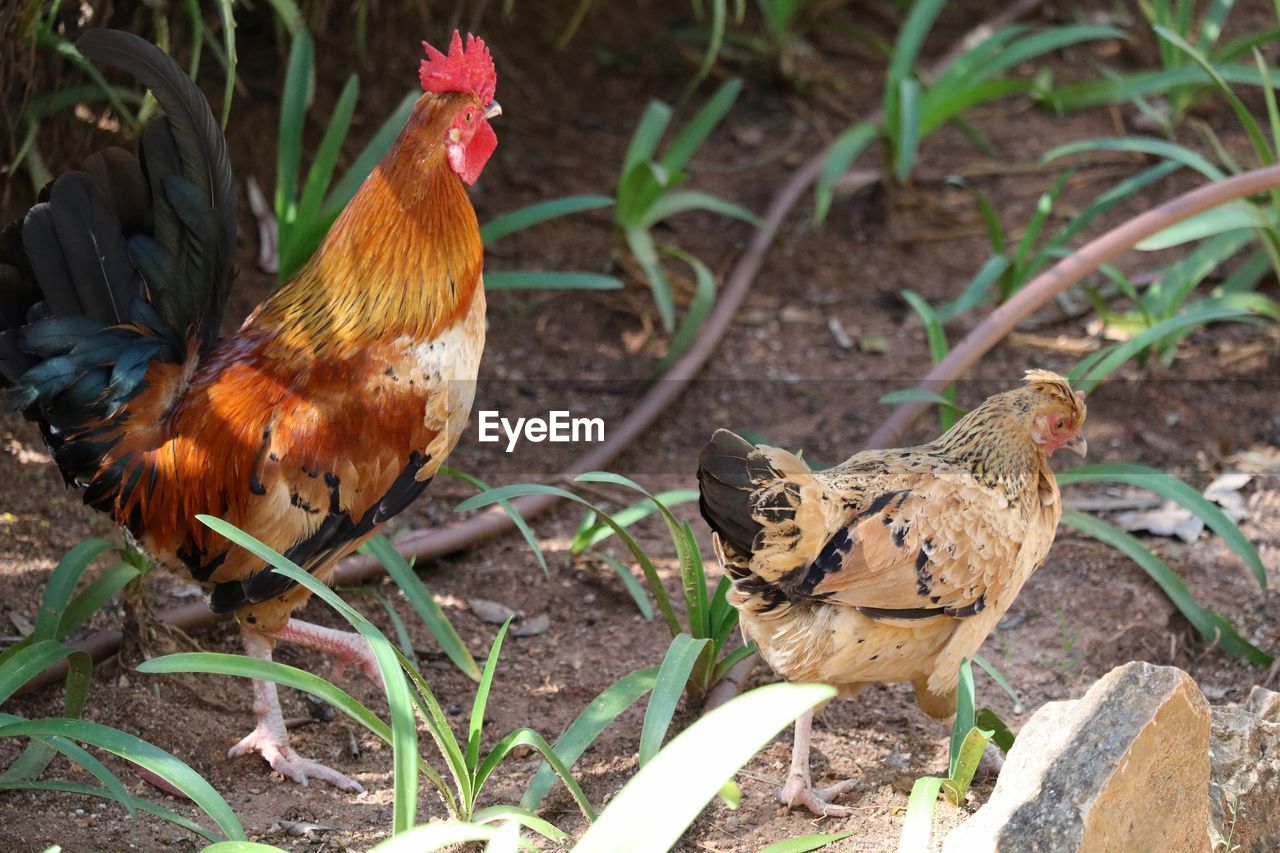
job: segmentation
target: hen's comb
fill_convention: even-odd
[[[481,104],[487,105],[492,102],[496,87],[496,75],[493,61],[483,40],[468,33],[464,49],[460,32],[454,30],[447,55],[422,42],[428,58],[420,64],[420,79],[423,89],[437,94],[455,92],[474,94]]]

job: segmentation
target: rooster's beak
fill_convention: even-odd
[[[1081,432],[1063,444],[1061,448],[1069,450],[1077,454],[1083,458],[1086,456],[1088,447],[1085,435]]]
[[[499,103],[495,100],[493,100],[483,115],[484,120],[488,120],[496,117],[502,115],[502,109]]]

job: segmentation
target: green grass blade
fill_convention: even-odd
[[[606,513],[584,499],[564,489],[536,484],[517,484],[491,490],[467,499],[455,507],[455,512],[475,509],[508,499],[529,494],[545,494],[576,502],[592,510],[611,527],[639,563],[653,596],[673,636],[682,630],[656,568],[649,557],[634,539]]]
[[[639,764],[642,768],[655,756],[661,747],[677,705],[699,656],[709,643],[708,639],[695,639],[683,633],[673,638],[660,669],[648,703],[640,738],[639,753]]]
[[[37,640],[21,649],[0,667],[0,706],[29,681],[55,663],[76,654],[84,654],[53,640]]]
[[[419,664],[413,644],[406,624],[400,615],[393,602],[379,590],[360,587],[344,587],[341,591],[346,594],[367,594],[380,604],[392,624],[398,647],[406,659],[416,668]]]
[[[936,777],[923,777],[916,780],[909,796],[903,823],[903,831],[898,844],[898,853],[927,853],[932,849],[930,844],[938,796],[944,779]]]
[[[871,123],[864,122],[852,126],[840,134],[828,150],[815,186],[815,204],[814,221],[819,224],[825,220],[834,197],[835,185],[869,144],[881,136],[881,128]]]
[[[330,221],[339,214],[387,152],[406,123],[422,92],[410,91],[401,101],[357,156],[350,166],[326,197],[321,213],[321,220]]]
[[[1134,247],[1140,251],[1157,251],[1197,241],[1234,230],[1271,227],[1275,226],[1257,207],[1245,200],[1237,200],[1192,216],[1138,242]]]
[[[585,794],[555,750],[534,730],[527,728],[521,728],[510,733],[497,744],[476,772],[476,790],[478,791],[501,761],[517,746],[530,746],[538,751],[569,791],[585,817],[590,821],[596,820],[596,814]]]
[[[607,553],[590,551],[586,553],[587,557],[600,561],[613,570],[622,583],[643,617],[647,621],[651,621],[654,615],[652,606],[643,586],[636,578],[629,568],[616,558]]]
[[[500,216],[481,227],[480,231],[482,240],[486,246],[508,235],[554,219],[579,213],[611,206],[614,204],[614,199],[608,196],[598,195],[576,195],[537,203]]]
[[[508,501],[503,501],[498,504],[507,514],[530,548],[543,572],[545,577],[549,577],[549,572],[546,560],[538,541],[527,521],[515,506]],[[471,485],[479,491],[485,491],[490,488],[489,484],[478,478],[465,472],[442,465],[438,473],[453,477]]]
[[[392,732],[389,726],[368,708],[340,688],[320,677],[290,665],[232,654],[204,652],[172,654],[146,660],[137,666],[136,671],[147,674],[203,673],[239,677],[273,682],[315,695],[363,726],[376,736],[390,744],[392,740]]]
[[[280,232],[280,241],[282,251],[296,216],[297,184],[301,160],[303,131],[314,84],[314,45],[309,35],[303,29],[293,35],[281,101],[278,144],[277,181],[275,193],[275,210]]]
[[[724,83],[699,111],[685,126],[663,153],[659,161],[669,174],[674,175],[683,171],[685,166],[732,107],[742,89],[742,81],[738,78],[732,78]]]
[[[923,297],[911,290],[904,290],[901,295],[918,315],[925,330],[932,360],[935,364],[945,358],[949,350],[946,334],[941,321],[930,305]],[[956,408],[956,391],[954,385],[950,385],[940,393],[951,405],[939,409],[940,424],[943,431],[950,429],[957,419],[951,408]]]
[[[714,668],[708,684],[714,685],[726,676],[733,666],[757,651],[756,643],[752,642],[731,652],[719,661]],[[729,627],[737,624],[735,609],[733,622]]]
[[[1022,699],[1019,693],[999,670],[982,656],[975,654],[973,658],[973,663],[977,664],[1010,698],[1014,703],[1016,708],[1020,708],[1022,704]],[[990,728],[979,723],[980,728]]]
[[[1198,152],[1184,146],[1164,140],[1142,137],[1111,137],[1072,142],[1053,148],[1041,158],[1046,163],[1073,154],[1103,151],[1134,152],[1147,154],[1172,160],[1196,171],[1213,181],[1224,180],[1226,176],[1224,172]]]
[[[551,840],[561,842],[568,842],[571,838],[567,833],[530,811],[511,805],[495,805],[475,812],[472,817],[472,822],[482,824],[510,820],[530,829]]]
[[[669,105],[653,99],[648,104],[633,134],[626,152],[620,176],[618,199],[620,206],[623,200],[622,184],[635,168],[653,158],[659,141],[671,120],[672,110]]]
[[[121,801],[108,790],[81,783],[60,781],[0,780],[0,790],[38,790],[89,796],[118,801],[128,809],[147,812],[214,842],[218,842],[219,836],[185,817],[164,807],[145,799],[128,796],[127,800]],[[202,848],[202,852],[215,849],[210,846]]]
[[[78,581],[91,562],[112,546],[101,539],[91,539],[77,544],[65,555],[48,579],[32,635],[37,640],[55,639]]]
[[[52,754],[60,753],[100,781],[108,796],[121,804],[133,820],[137,820],[137,809],[120,779],[97,758],[74,742],[62,737],[32,738],[32,746],[38,744],[46,749]],[[1,781],[31,781],[38,777],[47,766],[48,761],[44,761],[44,766],[40,766],[31,776],[18,772],[7,771]]]
[[[479,765],[480,742],[483,732],[484,717],[501,647],[511,622],[510,616],[503,624],[492,643],[483,673],[480,679],[474,699],[468,727],[467,754],[467,767],[474,773]]]
[[[663,194],[645,211],[639,223],[640,227],[648,229],[670,217],[681,213],[698,210],[720,214],[747,222],[758,228],[763,226],[763,221],[755,214],[743,206],[705,192],[693,190],[673,190]]]
[[[670,334],[674,328],[675,306],[670,284],[662,267],[654,241],[650,233],[642,228],[629,226],[624,233],[625,239],[634,257],[644,271],[654,298],[664,330]]]
[[[973,726],[976,704],[971,662],[966,658],[962,660],[958,675],[957,708],[952,728],[952,733],[950,741],[948,775],[952,778],[956,778],[957,764],[965,739]]]
[[[220,124],[221,128],[225,131],[228,122],[234,94],[238,61],[236,46],[234,13],[232,8],[234,0],[216,0],[223,34],[223,51],[225,55],[225,79]]]
[[[963,188],[969,193],[976,205],[987,232],[988,239],[991,244],[993,255],[1000,256],[1006,254],[1006,243],[1003,229],[998,214],[987,195],[971,182],[961,177],[951,176],[946,179],[949,184]]]
[[[494,271],[484,273],[484,285],[488,291],[511,290],[618,290],[623,288],[623,283],[617,277],[596,273],[561,271]]]
[[[171,754],[130,734],[92,722],[62,718],[46,719],[9,723],[0,727],[0,737],[21,735],[30,736],[59,736],[86,743],[117,755],[155,774],[179,790],[210,816],[229,839],[245,839],[244,830],[231,808],[212,786],[191,768]]]
[[[710,712],[674,739],[629,781],[577,843],[574,853],[628,853],[668,849],[675,844],[703,808],[731,776],[761,749],[779,730],[817,704],[835,696],[835,689],[821,685],[774,684],[749,692]]]
[[[1266,139],[1253,115],[1212,63],[1198,50],[1190,44],[1177,33],[1165,27],[1155,25],[1154,30],[1160,37],[1174,45],[1192,59],[1211,79],[1226,99],[1240,122],[1254,149],[1256,156],[1263,165],[1275,164],[1275,154],[1267,143]]]
[[[1245,562],[1252,571],[1263,593],[1267,593],[1267,575],[1259,553],[1235,523],[1212,502],[1183,481],[1161,470],[1142,465],[1121,463],[1097,463],[1064,470],[1057,478],[1060,486],[1091,482],[1106,482],[1127,484],[1151,491],[1179,504],[1199,518],[1225,541]]]
[[[1221,615],[1208,610],[1198,603],[1182,581],[1171,568],[1133,536],[1094,516],[1068,508],[1063,511],[1062,523],[1116,549],[1137,563],[1161,588],[1169,599],[1207,641],[1216,644],[1228,652],[1255,664],[1268,667],[1273,661],[1273,657],[1242,638],[1234,626]]]
[[[935,312],[938,321],[944,324],[976,307],[986,300],[993,284],[1012,269],[1011,261],[1003,255],[997,254],[988,258],[956,300],[938,307]],[[1002,291],[1011,293],[1017,290],[1025,281],[1010,280],[1007,285],[1002,285]],[[1016,277],[1026,279],[1022,274]]]
[[[465,751],[458,741],[447,717],[430,687],[419,671],[410,664],[408,660],[402,658],[401,666],[414,688],[412,695],[413,701],[428,724],[427,728],[454,781],[458,795],[455,799],[441,778],[427,762],[422,762],[423,772],[436,786],[451,816],[458,818],[474,807],[474,792],[471,775],[466,763]]]
[[[658,671],[658,667],[649,667],[629,674],[601,692],[574,720],[556,742],[554,749],[556,754],[566,766],[572,766],[607,726],[653,688]],[[520,807],[531,810],[537,808],[556,781],[556,774],[550,765],[544,761],[535,772],[520,802]]]
[[[661,492],[645,498],[611,515],[619,526],[628,527],[660,510],[655,501],[669,507],[697,500],[700,494],[697,489],[685,488]],[[601,543],[613,535],[613,529],[608,525],[598,520],[583,525],[572,541],[570,551],[576,556]]]
[[[1043,227],[1051,213],[1057,199],[1070,176],[1070,172],[1063,172],[1055,181],[1039,198],[1033,213],[1013,257],[1014,277],[1019,279]]]
[[[853,835],[854,830],[847,830],[842,832],[814,834],[795,837],[774,842],[761,849],[758,853],[806,853],[823,848],[837,841],[843,840]]]
[[[688,97],[706,77],[719,54],[723,41],[726,27],[727,7],[727,0],[711,0],[712,20],[709,32],[708,44],[698,68],[693,76],[685,87],[684,97]]]
[[[1002,752],[1007,755],[1016,740],[1015,736],[1004,721],[989,708],[981,708],[975,717],[975,726],[980,729],[992,732],[991,739]]]
[[[957,416],[965,415],[965,410],[943,395],[922,389],[914,388],[890,392],[880,397],[877,402],[886,405],[896,405],[911,402],[923,402],[938,406],[943,409],[950,411]]]
[[[298,206],[298,218],[305,221],[317,218],[325,195],[332,181],[338,158],[350,126],[359,92],[359,83],[356,75],[350,75],[334,107],[328,124],[307,177]]]
[[[896,124],[896,116],[890,117],[888,107],[897,97],[899,82],[907,77],[915,66],[921,48],[937,16],[945,4],[945,0],[917,0],[912,5],[909,13],[897,35],[887,74],[885,102],[886,112],[886,124]]]
[[[502,831],[495,827],[455,821],[432,821],[416,827],[405,833],[386,840],[372,848],[370,853],[422,853],[457,848],[461,845],[473,842],[489,842],[498,837]]]
[[[969,730],[963,739],[950,777],[944,781],[942,787],[950,803],[957,806],[963,805],[970,785],[984,750],[993,733],[974,727]]]
[[[1122,364],[1171,333],[1201,325],[1228,320],[1239,320],[1253,316],[1249,311],[1237,308],[1193,306],[1181,314],[1160,322],[1108,351],[1105,356],[1091,363],[1086,373],[1080,370],[1085,364],[1084,360],[1069,373],[1069,379],[1087,394]]]
[[[98,576],[69,602],[60,620],[54,639],[62,639],[83,625],[93,614],[131,581],[141,573],[137,568],[126,563],[118,563]]]
[[[898,123],[895,136],[894,167],[895,175],[899,182],[904,182],[912,171],[920,138],[922,134],[921,113],[921,88],[918,81],[910,77],[899,80],[899,93],[897,115]]]
[[[413,607],[441,648],[460,671],[473,681],[480,680],[480,670],[473,656],[442,609],[435,600],[432,594],[413,569],[382,534],[376,534],[362,546],[364,550],[376,557]]]

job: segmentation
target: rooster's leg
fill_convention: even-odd
[[[784,785],[778,792],[779,799],[788,809],[804,806],[816,815],[834,817],[845,817],[853,814],[854,809],[832,804],[828,801],[845,793],[855,786],[854,780],[846,780],[826,788],[816,789],[812,786],[810,767],[811,732],[814,712],[810,710],[796,720],[791,766]]]
[[[353,664],[375,685],[381,686],[383,682],[376,659],[367,641],[357,633],[336,630],[291,618],[282,630],[275,634],[275,639],[318,650],[332,656],[340,668]]]
[[[235,757],[256,751],[281,775],[304,786],[312,779],[321,780],[341,789],[358,793],[364,790],[358,782],[320,763],[302,757],[290,746],[275,682],[254,680],[254,711],[257,717],[256,729],[229,750],[229,757]],[[264,636],[249,630],[241,630],[246,652],[249,656],[268,661],[272,660],[272,642]]]

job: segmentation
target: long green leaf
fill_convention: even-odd
[[[491,291],[508,290],[618,290],[623,288],[623,282],[614,276],[595,273],[564,271],[539,271],[522,270],[518,271],[493,271],[484,273],[484,282],[486,289]]]
[[[483,732],[484,717],[501,647],[512,620],[509,616],[499,630],[491,646],[484,670],[479,682],[474,699],[468,727],[467,752],[467,766],[474,773],[479,764],[480,742]]]
[[[622,583],[643,617],[647,621],[652,621],[654,613],[644,587],[636,578],[630,569],[616,558],[607,553],[590,551],[585,556],[602,562],[612,570]]]
[[[480,679],[480,670],[474,658],[450,621],[431,593],[412,568],[383,535],[375,534],[362,548],[377,558],[414,608],[442,649],[459,670],[474,682]]]
[[[393,743],[391,728],[368,708],[340,688],[320,677],[290,665],[232,654],[204,652],[171,654],[143,661],[137,668],[138,672],[150,674],[205,673],[269,681],[309,693],[323,700],[352,719],[389,744]]]
[[[688,162],[731,108],[742,89],[742,81],[738,78],[732,78],[723,84],[681,131],[664,152],[659,163],[672,175],[682,171]]]
[[[758,228],[763,226],[763,221],[755,214],[743,206],[705,192],[694,190],[672,190],[661,195],[644,213],[639,222],[640,227],[648,229],[670,217],[681,213],[698,210],[720,214],[747,222]]]
[[[957,697],[957,709],[953,723],[950,743],[948,773],[949,777],[956,778],[957,762],[965,740],[973,726],[974,716],[976,712],[975,694],[971,663],[966,657],[961,663],[958,674]]]
[[[118,563],[102,573],[73,598],[66,607],[55,634],[55,639],[63,639],[86,623],[93,614],[131,581],[140,574],[139,569],[126,563]]]
[[[815,186],[815,204],[814,221],[819,224],[824,221],[828,213],[833,199],[836,184],[866,147],[881,135],[881,128],[871,123],[865,122],[851,126],[839,135],[828,150]]]
[[[1151,491],[1176,502],[1190,511],[1221,537],[1245,562],[1252,571],[1263,593],[1267,593],[1267,574],[1259,553],[1235,523],[1212,502],[1183,481],[1161,470],[1143,465],[1122,463],[1097,463],[1065,470],[1056,477],[1060,486],[1091,482],[1107,482],[1128,484]]]
[[[521,728],[510,733],[497,744],[477,770],[475,785],[477,792],[501,761],[517,746],[530,746],[537,750],[566,787],[589,822],[596,820],[596,814],[584,792],[551,746],[534,730],[527,728]]]
[[[92,722],[62,718],[45,719],[10,723],[0,726],[0,737],[21,735],[30,736],[59,736],[86,743],[117,755],[155,774],[179,790],[210,816],[229,839],[245,839],[244,830],[231,808],[212,786],[187,765],[168,752],[125,732]]]
[[[1072,154],[1111,151],[1143,153],[1172,160],[1196,171],[1213,181],[1225,180],[1225,173],[1201,154],[1187,147],[1163,140],[1143,137],[1115,137],[1085,140],[1069,143],[1053,148],[1041,158],[1046,163]]]
[[[834,697],[835,689],[822,685],[774,684],[749,692],[710,712],[674,739],[628,782],[578,842],[574,853],[633,853],[670,849],[725,782],[786,725],[822,701]]]
[[[91,562],[112,546],[101,539],[89,539],[74,546],[59,563],[46,583],[45,590],[32,634],[36,640],[58,639],[58,632],[78,581]]]
[[[648,703],[640,737],[639,762],[641,767],[648,763],[659,751],[680,698],[683,694],[693,668],[703,650],[710,641],[706,639],[695,639],[683,633],[673,638],[660,669]]]
[[[508,501],[503,501],[498,504],[506,513],[516,528],[529,546],[545,576],[549,578],[549,572],[546,560],[538,541],[527,521],[515,506]],[[474,487],[479,491],[485,491],[490,488],[489,484],[470,474],[447,466],[441,466],[439,473],[456,478]]]
[[[684,488],[660,492],[636,502],[611,515],[614,520],[621,527],[628,527],[660,510],[655,501],[668,507],[697,500],[700,494],[697,489]],[[575,536],[571,544],[571,553],[577,555],[595,546],[614,534],[610,525],[597,521],[584,524]],[[588,514],[588,519],[595,517]]]
[[[819,850],[834,842],[846,839],[854,834],[853,829],[840,832],[804,835],[774,842],[759,850],[758,853],[808,853],[808,851]]]
[[[903,823],[903,831],[898,844],[898,853],[927,853],[932,849],[930,844],[938,795],[944,780],[937,777],[923,777],[916,780],[909,796]]]
[[[1221,615],[1208,610],[1198,603],[1182,581],[1165,562],[1160,559],[1133,536],[1091,515],[1068,508],[1063,511],[1062,523],[1115,548],[1138,564],[1161,588],[1169,599],[1207,641],[1219,645],[1226,651],[1258,665],[1266,666],[1274,662],[1272,655],[1258,648],[1241,637],[1235,627]]]
[[[604,690],[578,715],[556,742],[554,750],[565,765],[572,766],[607,726],[654,687],[658,667],[649,667],[630,673]],[[520,802],[521,808],[536,809],[554,784],[556,776],[550,765],[544,761],[533,776]]]
[[[81,783],[61,781],[0,780],[0,790],[39,790],[96,797],[117,801],[127,809],[147,812],[217,843],[219,837],[208,829],[173,811],[148,800],[129,796],[123,801],[107,789]],[[212,846],[202,848],[202,852],[216,849]]]
[[[487,246],[508,235],[550,220],[579,213],[611,206],[614,204],[614,199],[608,196],[598,195],[575,195],[536,203],[498,217],[485,224],[480,230],[482,241]]]

